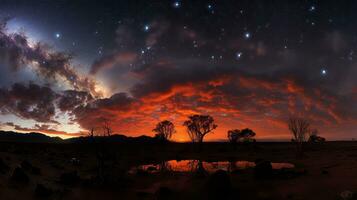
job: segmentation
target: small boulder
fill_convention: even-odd
[[[41,169],[37,167],[33,167],[31,170],[31,173],[35,175],[41,175]]]
[[[147,168],[148,173],[149,172],[153,172],[157,171],[157,168],[153,166],[151,166]]]
[[[33,166],[29,161],[25,160],[23,161],[22,161],[20,165],[22,169],[26,170],[30,170],[34,167]]]
[[[17,167],[13,172],[12,177],[11,175],[11,180],[15,181],[16,182],[23,183],[27,183],[29,182],[29,178],[27,174],[25,172],[21,167]]]
[[[22,169],[23,169],[35,175],[40,175],[41,173],[41,169],[32,165],[29,161],[25,160],[23,161],[22,161],[20,165]]]
[[[156,194],[156,199],[159,200],[165,200],[172,199],[173,192],[170,188],[166,187],[161,187],[156,191],[155,196]]]
[[[68,172],[61,174],[60,179],[60,183],[70,185],[77,183],[80,179],[80,177],[78,175],[77,171],[72,171],[74,172]]]
[[[73,156],[70,160],[70,163],[75,166],[80,166],[80,160],[78,158],[74,157]]]
[[[53,190],[41,184],[37,184],[37,185],[35,189],[35,196],[42,198],[45,198],[51,196],[53,194]]]
[[[4,173],[8,171],[10,168],[1,157],[0,160],[0,173]]]
[[[328,173],[330,172],[326,169],[322,169],[321,172],[321,174],[326,175],[330,174]]]
[[[255,174],[256,178],[268,178],[272,176],[273,170],[271,163],[271,162],[263,160],[257,160],[255,163],[256,165],[254,169]]]
[[[357,198],[355,193],[351,191],[347,190],[346,190],[340,193],[340,195],[341,199],[344,200],[352,200]]]
[[[231,196],[232,190],[232,186],[230,178],[226,171],[222,170],[219,170],[209,176],[208,180],[205,187],[207,191],[208,199],[229,199]]]

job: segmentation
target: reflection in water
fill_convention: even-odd
[[[138,166],[131,169],[128,173],[135,173],[140,170],[142,171],[146,171],[150,173],[155,173],[168,171],[175,172],[191,172],[206,173],[210,173],[214,172],[218,170],[223,170],[231,172],[237,170],[247,169],[250,168],[254,168],[256,164],[254,162],[246,161],[225,161],[209,162],[197,160],[183,160],[179,161],[175,160],[171,160],[169,161],[165,161],[158,164],[151,164]],[[294,165],[290,163],[271,163],[273,169],[294,168]]]

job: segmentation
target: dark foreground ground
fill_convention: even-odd
[[[236,148],[224,143],[205,143],[200,152],[197,146],[189,144],[42,144],[0,143],[0,199],[88,199],[210,199],[301,199],[354,199],[351,194],[357,191],[357,142],[328,142],[324,144],[307,145],[304,158],[297,159],[295,155],[295,149],[292,143],[260,143],[244,145],[240,145]],[[227,173],[221,171],[211,174],[197,170],[190,172],[172,172],[165,170],[159,173],[150,173],[146,171],[128,172],[132,167],[143,164],[162,163],[166,160],[185,160],[190,159],[205,161],[235,161],[239,160],[256,161],[287,162],[295,165],[294,169],[273,171],[262,168],[263,172],[254,169],[232,170]]]

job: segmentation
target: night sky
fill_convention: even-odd
[[[64,138],[85,135],[93,127],[99,132],[104,121],[109,121],[114,132],[131,136],[152,135],[155,124],[162,120],[171,120],[176,126],[177,132],[172,139],[179,141],[189,140],[183,122],[190,114],[208,114],[213,116],[218,126],[214,133],[207,136],[207,140],[224,140],[229,129],[242,129],[248,127],[256,131],[258,139],[291,139],[286,123],[290,116],[302,116],[310,120],[312,127],[317,128],[320,134],[328,139],[350,139],[357,136],[357,12],[357,2],[349,1],[242,1],[234,0],[200,1],[148,1],[78,1],[74,0],[40,1],[0,0],[0,129],[24,132],[35,131]]]

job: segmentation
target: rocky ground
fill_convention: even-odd
[[[207,143],[201,148],[188,144],[74,144],[46,144],[0,143],[0,199],[167,199],[325,199],[354,199],[354,192],[357,192],[357,142],[328,142],[324,144],[309,144],[305,146],[304,158],[297,158],[293,143],[260,143],[234,146],[224,143]],[[215,161],[234,161],[243,160],[256,162],[256,168],[230,170],[229,172],[219,170],[215,172],[209,172],[196,168],[190,172],[173,172],[169,170],[164,170],[159,173],[150,173],[146,171],[139,171],[135,173],[127,173],[132,167],[144,164],[162,163],[166,160],[184,160],[192,159],[210,162]],[[294,169],[275,170],[271,168],[270,162],[287,162],[295,165]]]

